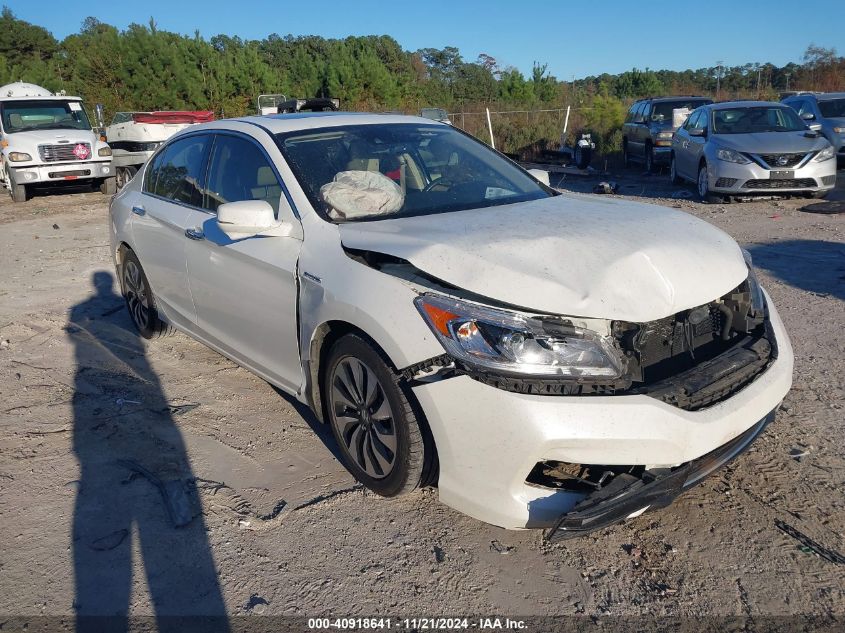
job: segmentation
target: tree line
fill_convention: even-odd
[[[218,117],[237,116],[255,112],[257,94],[281,93],[291,97],[329,96],[340,99],[343,109],[416,112],[424,106],[444,107],[449,112],[475,113],[488,106],[495,110],[536,110],[577,107],[571,128],[588,127],[606,142],[623,117],[628,102],[641,96],[669,94],[705,94],[724,98],[743,97],[773,98],[786,89],[845,90],[845,59],[832,50],[810,45],[801,62],[779,67],[768,63],[729,67],[718,66],[682,71],[635,69],[617,75],[605,74],[563,82],[549,73],[547,64],[536,61],[529,76],[512,67],[501,67],[493,55],[481,54],[475,61],[466,61],[455,46],[407,51],[392,37],[383,35],[329,39],[318,36],[270,35],[260,40],[246,40],[230,35],[188,36],[160,30],[152,18],[147,25],[132,24],[124,31],[91,17],[84,20],[79,31],[59,41],[43,27],[19,19],[5,6],[0,14],[0,84],[22,80],[83,97],[88,104],[103,103],[108,113],[136,110],[179,109],[213,110]],[[495,124],[506,148],[514,152],[521,144],[546,138],[551,142],[559,137],[560,116],[548,115],[529,117],[497,117]],[[462,122],[471,131],[480,133],[482,122],[466,115]]]

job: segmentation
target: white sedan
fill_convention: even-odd
[[[168,140],[110,205],[112,252],[129,312],[140,333],[150,339],[180,329],[306,403],[331,428],[350,472],[369,489],[389,497],[436,484],[441,501],[474,517],[507,528],[548,527],[552,539],[588,532],[663,505],[744,450],[767,424],[790,387],[793,359],[789,340],[772,302],[756,281],[749,258],[727,234],[687,214],[657,206],[560,193],[493,150],[451,126],[416,117],[319,112],[226,120],[194,126]]]

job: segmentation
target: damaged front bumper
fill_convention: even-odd
[[[703,456],[674,468],[646,470],[638,477],[626,474],[616,475],[607,486],[598,489],[569,511],[563,514],[545,534],[546,541],[552,542],[574,537],[612,525],[627,518],[633,518],[650,509],[666,507],[681,493],[695,485],[745,451],[775,417],[776,412],[772,411],[749,429],[726,444]]]

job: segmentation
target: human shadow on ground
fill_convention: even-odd
[[[72,531],[72,545],[75,579],[75,608],[77,631],[124,631],[132,627],[127,614],[135,609],[155,612],[158,631],[227,631],[226,609],[196,489],[196,483],[181,433],[174,419],[175,413],[146,357],[144,344],[135,331],[119,296],[114,292],[112,275],[98,271],[92,278],[95,294],[72,308],[66,330],[75,350],[75,370],[73,404],[73,444],[80,470]],[[150,606],[145,605],[145,595],[132,595],[133,576],[144,569]]]

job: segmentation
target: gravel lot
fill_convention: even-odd
[[[421,490],[401,499],[385,500],[365,493],[335,459],[331,437],[301,406],[215,352],[181,334],[149,345],[135,337],[121,300],[103,272],[113,273],[107,248],[107,199],[98,193],[42,196],[16,206],[0,195],[0,532],[0,614],[35,616],[120,612],[128,603],[131,614],[332,614],[336,615],[573,614],[730,615],[749,616],[805,614],[845,617],[844,566],[823,558],[775,525],[780,520],[826,548],[845,554],[845,229],[845,214],[811,214],[799,210],[808,200],[771,200],[719,205],[700,205],[691,190],[670,186],[666,176],[643,176],[631,171],[614,177],[621,196],[679,208],[725,229],[750,251],[790,333],[796,354],[795,385],[768,431],[738,460],[666,508],[578,540],[547,546],[539,533],[506,531],[477,522],[438,503],[436,490]],[[188,525],[175,529],[154,480],[166,488],[185,481],[194,516]],[[565,189],[589,192],[598,180],[569,177],[556,184]],[[842,188],[830,197],[845,200]],[[132,466],[141,464],[154,478]]]

